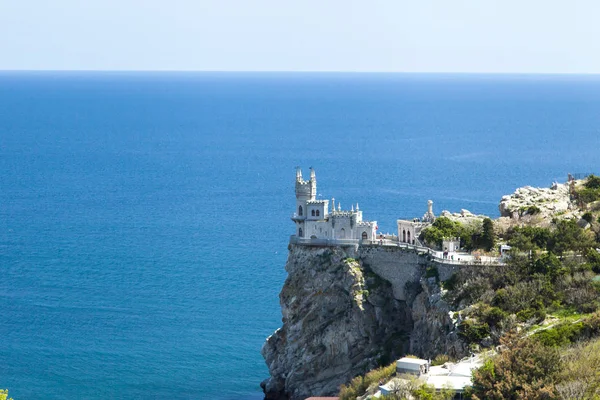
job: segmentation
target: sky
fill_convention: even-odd
[[[0,70],[163,70],[236,71],[353,71],[512,73],[600,73],[600,0],[253,0],[0,0]]]

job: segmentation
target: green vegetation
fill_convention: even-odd
[[[436,266],[431,266],[426,268],[425,277],[428,278],[432,278],[432,277],[436,278],[436,281],[440,280],[439,279],[439,272]]]
[[[482,227],[483,231],[480,242],[481,247],[487,251],[490,251],[494,247],[495,243],[495,238],[493,222],[490,218],[485,218],[483,221],[483,225]],[[538,211],[539,213],[539,208]]]
[[[577,199],[586,204],[596,201],[600,199],[600,177],[593,175],[589,175],[583,185],[583,188],[579,188],[575,191],[575,195]]]
[[[12,398],[9,399],[8,396],[8,390],[4,389],[0,389],[0,400],[12,400]]]
[[[420,238],[430,245],[440,248],[444,237],[459,237],[461,241],[461,247],[466,250],[483,249],[487,251],[491,250],[494,246],[495,242],[495,237],[492,220],[488,218],[484,219],[483,224],[473,223],[468,225],[464,225],[458,222],[452,220],[446,217],[439,217],[432,225],[424,230]]]
[[[560,370],[560,358],[558,350],[551,348],[547,348],[535,341],[520,338],[515,334],[509,334],[500,341],[504,349],[495,357],[489,360],[479,369],[473,372],[473,386],[470,394],[472,399],[476,400],[483,399],[497,400],[508,399],[557,399],[553,379]]]
[[[541,212],[540,208],[535,205],[531,205],[526,207],[525,206],[520,208],[519,210],[519,214],[522,215],[536,215],[540,213]]]
[[[347,385],[342,385],[339,394],[340,400],[355,400],[356,397],[364,395],[369,388],[377,387],[380,381],[387,381],[395,374],[396,368],[396,362],[384,367],[378,368],[369,372],[365,375],[356,377]]]

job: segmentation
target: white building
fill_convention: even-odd
[[[377,225],[376,221],[363,221],[362,211],[356,203],[356,210],[353,205],[350,210],[342,210],[339,202],[337,211],[335,207],[335,200],[332,199],[331,211],[329,207],[329,200],[317,200],[317,185],[315,171],[311,168],[309,181],[303,180],[301,168],[297,168],[295,185],[296,203],[296,208],[292,218],[296,226],[296,238],[303,239],[338,239],[359,241],[364,240],[374,240],[376,236]]]
[[[433,201],[428,199],[428,211],[424,214],[422,219],[417,218],[410,220],[401,219],[397,220],[398,234],[398,241],[402,243],[415,244],[419,245],[418,238],[422,230],[426,227],[432,224],[435,220],[435,216],[433,213]]]
[[[442,241],[442,250],[445,252],[453,253],[454,252],[459,252],[460,250],[460,238],[456,237],[444,237]]]

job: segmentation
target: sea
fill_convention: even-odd
[[[278,294],[284,282],[288,240],[293,231],[295,166],[316,169],[319,198],[334,199],[345,210],[358,203],[365,219],[378,221],[380,233],[394,232],[396,218],[422,217],[431,198],[435,212],[464,210],[497,217],[500,198],[525,185],[547,187],[571,174],[600,172],[600,76],[531,75],[309,73],[0,72],[0,386],[16,399],[263,399],[259,383],[269,375],[260,351],[265,338],[282,325]]]

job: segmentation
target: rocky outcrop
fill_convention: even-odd
[[[549,188],[536,188],[529,186],[519,188],[511,195],[502,196],[499,206],[501,217],[508,217],[514,219],[519,219],[528,216],[536,215],[542,220],[550,220],[553,215],[566,213],[577,208],[570,198],[568,183],[561,184],[555,183]]]
[[[335,395],[340,385],[380,364],[390,362],[402,354],[412,353],[426,358],[449,349],[451,355],[462,356],[467,351],[456,334],[456,327],[451,317],[452,312],[443,300],[436,278],[424,278],[429,263],[426,257],[406,249],[383,247],[338,247],[332,248],[291,245],[286,268],[288,275],[280,296],[284,325],[268,338],[262,349],[271,376],[261,384],[267,399],[303,399],[312,395]],[[452,271],[441,271],[442,275],[449,275]]]

